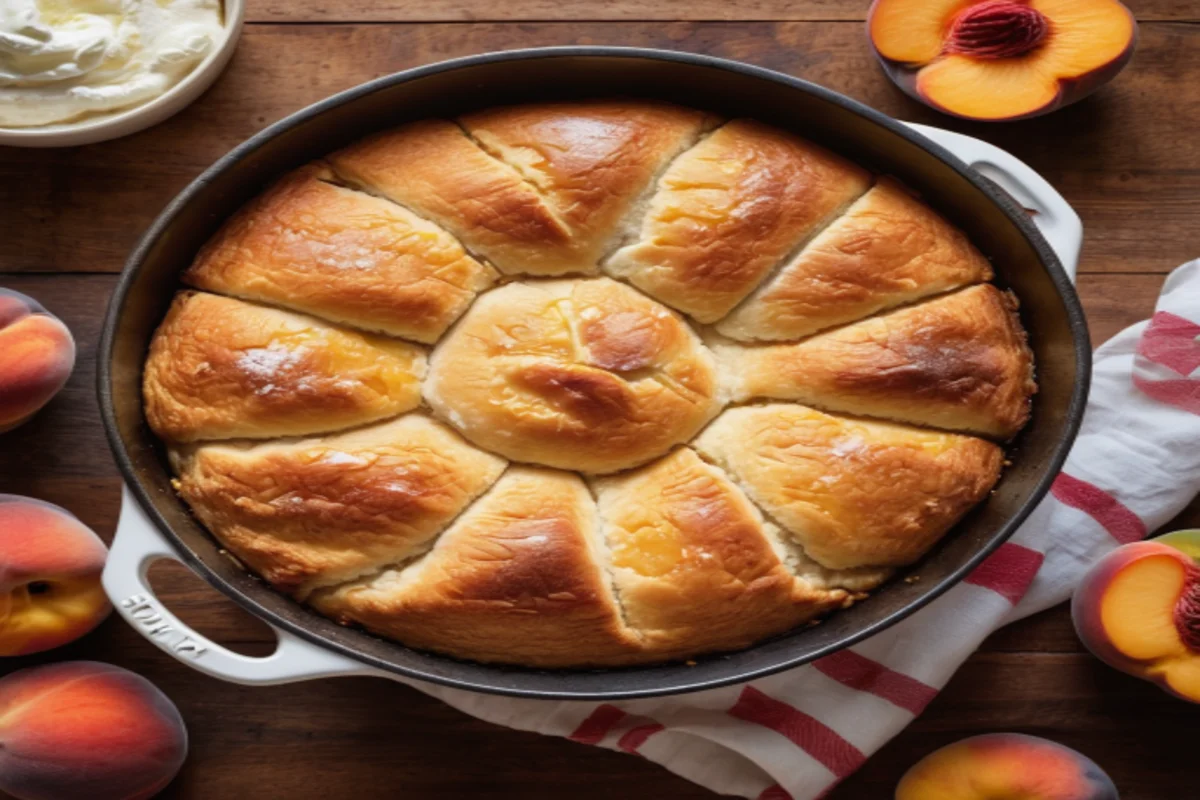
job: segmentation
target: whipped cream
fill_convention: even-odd
[[[114,112],[152,101],[184,78],[213,50],[224,35],[220,0],[0,0],[0,127],[28,127],[70,122],[88,115]]]

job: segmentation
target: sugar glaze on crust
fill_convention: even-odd
[[[151,345],[143,376],[147,422],[166,444],[180,496],[229,552],[271,585],[333,618],[417,648],[480,661],[561,669],[642,664],[742,649],[847,606],[923,555],[989,492],[1003,469],[1003,443],[1024,427],[1036,385],[1015,297],[991,285],[992,267],[959,230],[899,185],[786,131],[656,102],[593,100],[488,109],[451,120],[423,120],[374,135],[286,175],[232,217],[198,254]]]

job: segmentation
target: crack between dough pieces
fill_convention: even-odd
[[[504,274],[499,268],[483,255],[475,251],[454,233],[438,222],[421,213],[409,205],[401,202],[372,185],[352,180],[339,171],[333,163],[326,163],[333,178],[319,178],[320,181],[345,190],[360,193],[389,203],[436,228],[452,240],[469,256],[478,263],[494,272],[497,277]],[[490,287],[474,294],[477,296],[490,289]]]
[[[709,466],[716,471],[745,497],[748,503],[758,511],[764,524],[762,531],[764,537],[772,547],[784,569],[796,579],[806,582],[814,589],[830,591],[835,590],[848,592],[852,594],[870,590],[854,589],[836,584],[834,576],[838,573],[850,573],[858,570],[839,570],[826,567],[813,557],[789,529],[767,510],[735,472],[727,468],[696,448],[691,449]],[[813,583],[812,579],[798,572],[789,561],[787,554],[792,554],[812,564],[817,569],[830,574],[826,584],[819,586]],[[861,567],[863,571],[879,571],[887,573],[880,583],[893,571],[887,568]]]
[[[474,146],[491,159],[514,174],[520,182],[529,187],[543,202],[544,208],[563,231],[569,234],[573,234],[573,228],[561,216],[551,196],[533,181],[523,174],[517,167],[505,160],[501,154],[495,151],[478,138],[457,117],[450,120]]]
[[[636,199],[616,229],[614,236],[615,242],[609,245],[598,260],[597,266],[603,274],[612,279],[630,283],[622,276],[615,276],[605,267],[616,253],[639,237],[646,220],[650,213],[654,197],[662,190],[661,182],[670,169],[689,153],[727,124],[730,120],[722,120],[709,129],[699,128],[672,157],[668,158],[647,184],[640,196]],[[639,291],[636,286],[629,284]]]
[[[817,226],[795,245],[775,264],[765,272],[749,293],[719,319],[710,324],[715,327],[760,296],[794,263],[800,259],[816,239],[831,229],[851,211],[878,183],[878,176],[872,173],[870,182],[864,191],[838,207],[817,224]]]
[[[427,354],[437,342],[430,342],[389,332],[378,328],[370,328],[347,321],[327,316],[294,306],[284,305],[277,301],[228,290],[220,291],[188,287],[187,291],[210,294],[293,314],[310,317],[328,325],[349,329],[351,332],[381,337],[406,343],[421,348]],[[440,282],[455,286],[444,279],[436,278]],[[465,293],[471,293],[470,290],[461,290]],[[465,312],[466,305],[460,315]]]
[[[576,473],[580,476],[592,500],[596,528],[595,541],[597,545],[598,566],[606,577],[615,608],[620,618],[623,627],[640,641],[645,639],[643,632],[631,624],[616,578],[616,568],[612,561],[612,549],[606,532],[607,522],[601,510],[598,493],[593,483],[597,477]]]
[[[739,339],[721,332],[717,328],[729,315],[715,323],[704,326],[713,334],[724,339],[716,344],[728,347],[735,346],[751,349],[801,344],[819,336],[835,333],[840,330],[859,324],[882,318],[894,313],[918,307],[982,285],[995,285],[991,281],[981,280],[973,280],[956,285],[940,291],[920,296],[878,309],[861,317],[831,325],[791,339],[763,339],[759,338],[747,340]],[[752,298],[748,297],[744,303]]]
[[[1009,442],[987,433],[971,430],[939,427],[930,423],[886,415],[875,415],[850,411],[817,401],[773,397],[758,395],[730,402],[722,408],[721,413],[731,409],[750,407],[764,407],[772,405],[792,405],[811,409],[827,415],[864,423],[888,424],[934,434],[958,436],[980,440],[1003,447],[1007,446]]]
[[[507,461],[496,477],[486,488],[476,494],[432,536],[420,545],[420,549],[401,559],[365,569],[355,577],[342,579],[335,583],[312,587],[301,602],[306,602],[315,594],[331,594],[356,584],[368,585],[389,572],[402,572],[412,568],[432,554],[440,540],[470,511],[491,494],[513,465]],[[501,457],[489,451],[485,451],[499,458]],[[450,428],[457,434],[457,430]]]

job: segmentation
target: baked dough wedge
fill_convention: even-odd
[[[357,624],[412,646],[485,662],[519,663],[534,667],[603,666],[637,660],[640,650],[636,636],[624,626],[604,565],[605,556],[594,503],[582,479],[570,473],[514,466],[439,539],[429,554],[407,566],[314,595],[311,601],[318,610],[348,624]]]
[[[347,329],[307,316],[212,294],[185,291],[178,294],[151,343],[143,378],[144,407],[149,423],[158,435],[176,442],[216,439],[297,436],[361,425],[409,411],[420,403],[420,383],[426,368],[425,350],[406,342]]]
[[[996,444],[973,437],[831,415],[796,404],[771,404],[727,409],[694,443],[698,451],[731,474],[749,497],[801,545],[811,558],[829,569],[905,566],[916,561],[976,504],[983,500],[1000,475],[1004,452]]]
[[[215,443],[177,447],[169,451],[180,494],[224,546],[278,589],[302,598],[315,587],[343,582],[412,557],[426,548],[472,500],[489,488],[503,472],[506,461],[471,446],[446,426],[422,414],[409,414],[388,422],[330,436],[263,443]]]
[[[607,273],[626,279],[651,296],[703,323],[715,322],[727,314],[803,244],[831,222],[870,187],[871,177],[865,170],[809,142],[752,120],[733,120],[676,159],[660,180],[636,237],[604,263]]]
[[[792,400],[835,411],[1008,439],[1017,433],[1029,419],[1032,395],[1036,391],[1032,356],[1018,317],[1015,297],[986,283],[820,334],[796,343],[756,346],[719,345],[715,346],[733,397],[740,402],[756,398]]]
[[[719,332],[732,338],[749,341],[782,341],[798,339],[827,328],[859,320],[884,310],[967,285],[987,281],[994,277],[989,261],[971,245],[965,235],[893,180],[884,178],[817,236],[791,261],[762,285],[718,325]]]

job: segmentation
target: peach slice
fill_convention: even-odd
[[[51,400],[65,384],[73,371],[76,353],[75,344],[67,327],[33,299],[11,290],[0,288],[0,434],[26,421]]]
[[[1137,23],[1128,9],[1116,0],[874,0],[868,20],[868,34],[872,46],[889,77],[910,96],[945,113],[975,120],[1013,120],[1041,115],[1084,98],[1116,76],[1131,59],[1137,39]]]
[[[1018,734],[989,734],[969,738],[935,751],[912,767],[902,778],[895,793],[895,800],[1118,800],[1118,794],[1110,778],[1092,761],[1076,751],[1042,738]]]
[[[1182,531],[1152,540],[1128,544],[1109,553],[1088,571],[1072,600],[1072,614],[1078,635],[1091,652],[1114,668],[1153,682],[1184,700],[1200,703],[1200,570],[1195,559],[1200,552],[1200,531]]]
[[[187,731],[174,703],[147,679],[114,665],[78,660],[22,670],[0,679],[0,792],[19,800],[144,800],[160,792],[178,772],[187,754]]]
[[[0,657],[23,655],[47,650],[73,641],[96,627],[112,610],[99,581],[108,554],[105,545],[91,529],[60,507],[27,497],[0,494]]]

